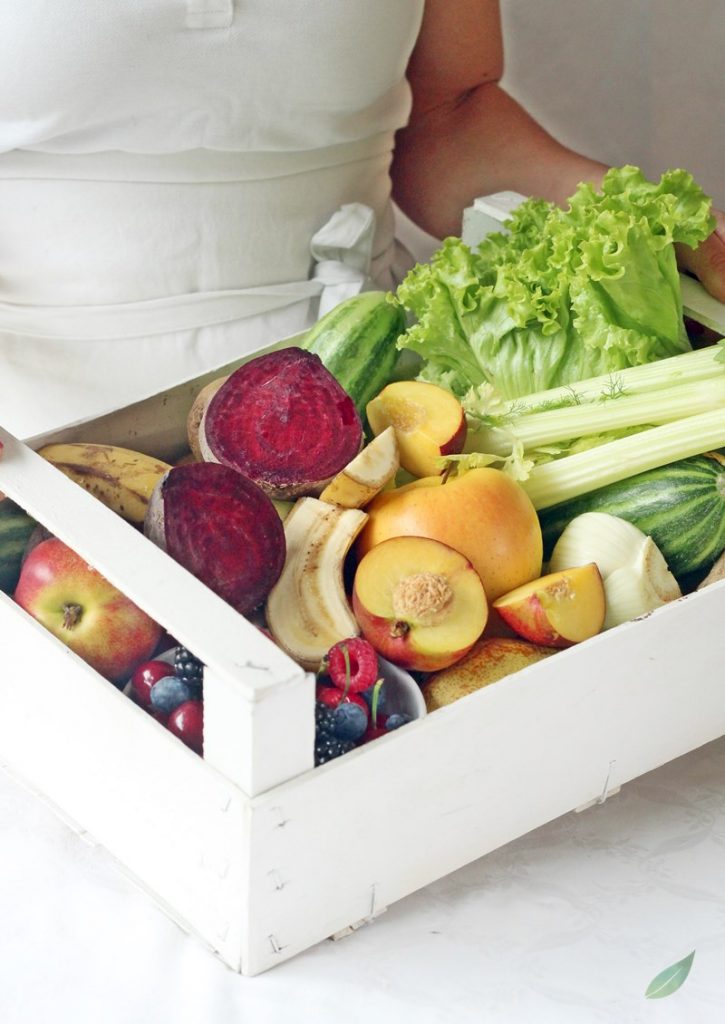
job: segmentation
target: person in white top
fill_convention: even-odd
[[[580,180],[598,180],[606,168],[559,145],[500,88],[502,49],[498,0],[162,0],[58,0],[0,4],[0,423],[21,435],[111,409],[224,363],[256,347],[304,328],[328,305],[366,283],[388,287],[405,260],[395,240],[391,196],[418,226],[436,239],[460,230],[461,211],[475,196],[507,188],[562,202]],[[719,233],[682,258],[718,297],[725,298],[725,220],[719,219]]]

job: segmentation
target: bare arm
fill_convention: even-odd
[[[409,124],[398,133],[392,169],[393,196],[403,211],[425,230],[437,237],[460,233],[462,211],[477,196],[508,189],[562,203],[582,180],[599,184],[607,166],[583,156],[557,143],[499,84],[504,69],[499,0],[426,0],[424,22],[407,70],[413,93],[413,105]],[[725,302],[725,215],[718,214],[718,230],[695,251],[681,247],[678,252],[680,264],[696,273],[711,292]]]
[[[427,0],[423,25],[407,70],[414,98],[409,125],[398,133],[392,170],[394,197],[402,209],[424,229],[439,237],[460,231],[462,211],[476,196],[509,188],[562,203],[581,180],[599,181],[607,166],[582,156],[557,143],[498,83],[503,71],[502,40],[498,0]]]

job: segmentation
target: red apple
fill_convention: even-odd
[[[16,602],[102,675],[113,682],[118,683],[128,678],[137,664],[150,658],[157,646],[163,629],[75,552],[56,537],[42,542],[35,547],[24,563],[14,597]]]

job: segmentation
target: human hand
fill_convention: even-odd
[[[676,244],[678,266],[695,274],[709,293],[722,302],[725,302],[725,212],[713,209],[712,212],[716,219],[716,230],[695,249],[683,244]]]

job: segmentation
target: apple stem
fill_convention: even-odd
[[[402,620],[395,620],[391,626],[390,633],[391,637],[397,638],[405,636],[409,632],[410,628],[409,624]]]
[[[453,468],[453,464],[450,460],[441,474],[442,479],[441,482],[441,486],[446,484],[452,472]]]
[[[64,629],[72,630],[77,625],[81,618],[83,609],[79,604],[65,604],[63,608],[63,622],[62,624]]]

